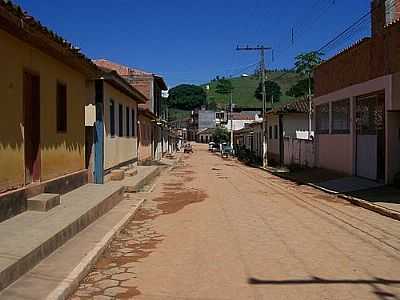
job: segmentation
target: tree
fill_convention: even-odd
[[[268,101],[272,102],[272,97],[274,102],[279,102],[282,95],[281,88],[279,84],[273,81],[269,80],[265,82],[266,94],[266,101]],[[260,82],[256,90],[254,95],[258,100],[262,101],[262,86],[261,82]]]
[[[207,106],[208,110],[216,111],[218,107],[218,106],[214,98],[210,97],[208,103],[208,108]]]
[[[308,94],[308,80],[307,78],[305,79],[299,80],[296,84],[291,87],[286,93],[287,96],[295,97],[296,98],[303,97],[307,98],[306,97]],[[314,86],[314,81],[312,77],[311,79],[311,91],[313,94]]]
[[[322,58],[321,58],[324,54],[321,52],[316,51],[312,51],[312,52],[305,53],[299,54],[299,55],[295,57],[296,62],[295,63],[295,68],[296,72],[305,76],[308,78],[311,78],[314,70],[322,61]]]
[[[226,143],[228,143],[230,139],[229,137],[229,133],[227,129],[222,127],[217,127],[214,132],[212,136],[213,141],[217,144]]]
[[[311,97],[312,89],[312,79],[313,73],[316,67],[321,64],[322,60],[323,52],[314,51],[307,53],[303,53],[297,56],[296,57],[295,68],[296,72],[305,76],[307,81],[307,93],[309,101],[308,117],[309,125],[309,138],[311,137],[312,123],[312,101]]]
[[[224,79],[220,79],[217,84],[216,87],[215,92],[219,94],[225,95],[230,94],[233,90],[234,89],[230,80]]]
[[[169,107],[185,110],[192,110],[206,104],[207,95],[205,90],[202,87],[194,85],[183,84],[177,86],[173,88],[169,91],[168,104]]]

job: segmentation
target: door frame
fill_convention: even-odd
[[[23,87],[22,90],[23,106],[22,104],[24,131],[24,180],[25,186],[41,180],[41,120],[40,111],[41,107],[40,102],[40,96],[41,92],[40,87],[40,73],[31,70],[24,69],[22,75],[22,83]],[[35,97],[33,87],[35,80],[37,89],[36,92],[36,100]],[[29,77],[31,85],[29,88],[27,85],[27,81]],[[29,98],[27,93],[28,91],[30,93]]]
[[[376,171],[376,177],[375,181],[384,181],[386,176],[386,111],[385,94],[385,90],[367,94],[355,97],[355,122],[356,120],[355,129],[355,172],[356,176],[361,177],[358,172],[358,168],[359,160],[358,162],[359,135],[361,135],[359,132],[357,115],[358,111],[358,107],[359,101],[370,100],[368,99],[374,98],[376,102],[376,112],[378,109],[378,105],[379,101],[382,101],[383,108],[382,109],[382,123],[383,128],[380,130],[378,130],[375,123],[375,131],[377,140]]]

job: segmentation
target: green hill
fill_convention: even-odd
[[[233,102],[237,107],[260,108],[262,107],[262,102],[255,98],[254,94],[257,87],[260,82],[258,76],[251,76],[247,77],[238,77],[228,79],[231,81],[234,88],[233,95]],[[283,72],[269,72],[267,75],[267,80],[276,81],[280,85],[282,92],[281,102],[293,100],[293,98],[285,95],[287,91],[302,78],[299,74],[293,72],[282,76]],[[210,85],[210,89],[208,92],[208,101],[215,100],[219,107],[222,108],[229,103],[230,95],[221,95],[214,92],[218,81],[213,81]],[[270,107],[270,103],[266,105]]]

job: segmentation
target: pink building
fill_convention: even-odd
[[[391,183],[396,175],[400,173],[400,27],[399,16],[400,0],[373,0],[372,5],[372,36],[364,39],[320,65],[315,72],[315,92],[316,156],[316,163],[318,167],[329,169],[344,173],[387,183]]]

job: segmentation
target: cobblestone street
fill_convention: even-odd
[[[224,160],[216,155],[208,153],[205,147],[196,145],[194,155],[185,155],[182,162],[169,173],[164,173],[148,191],[142,193],[147,200],[134,218],[113,241],[90,273],[82,282],[72,299],[147,299],[151,300],[194,299],[239,299],[364,299],[400,299],[400,227],[398,222],[352,205],[345,201],[311,188],[280,179],[260,170],[247,167],[231,160]]]

